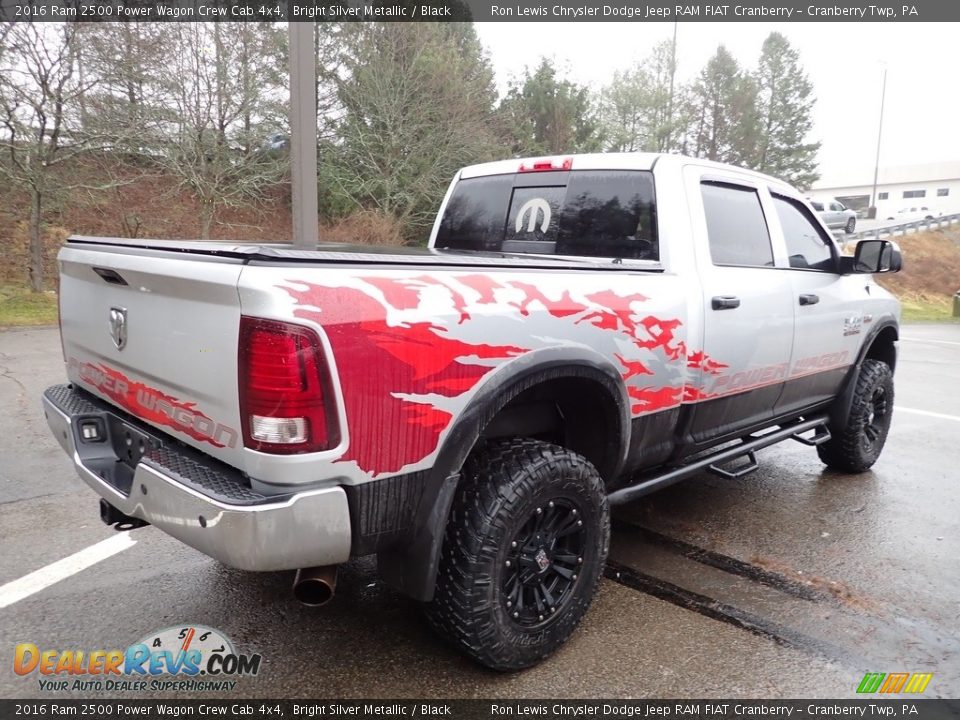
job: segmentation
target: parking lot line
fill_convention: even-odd
[[[923,410],[908,408],[900,406],[895,406],[895,411],[915,414],[940,419],[942,419],[960,422],[960,416],[958,416]]]
[[[0,608],[5,608],[73,575],[134,545],[136,541],[128,532],[123,532],[86,548],[17,579],[0,586]]]
[[[939,340],[934,339],[930,339],[915,337],[905,337],[900,337],[900,340],[915,342],[931,343],[955,346],[960,346],[960,342]]]

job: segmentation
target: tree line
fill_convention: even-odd
[[[693,81],[679,81],[673,42],[662,42],[631,68],[614,73],[606,86],[594,88],[575,83],[549,58],[512,79],[505,93],[498,93],[492,67],[471,23],[324,23],[315,25],[320,209],[323,221],[335,221],[363,211],[389,219],[411,243],[423,239],[452,174],[463,165],[506,157],[601,151],[679,152],[754,168],[806,187],[816,178],[816,144],[808,141],[814,97],[796,51],[779,32],[768,35],[755,68],[743,68],[722,44]],[[104,193],[158,172],[198,202],[197,234],[206,239],[226,207],[262,203],[289,180],[287,145],[287,40],[284,26],[267,23],[125,23],[0,24],[0,178],[29,197],[30,282],[35,291],[44,288],[42,230],[47,204],[75,192]]]

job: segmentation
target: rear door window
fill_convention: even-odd
[[[707,225],[708,237],[712,260],[715,265],[725,265],[755,267],[774,267],[774,261],[768,228],[757,191],[751,188],[723,183],[705,182],[700,185]]]
[[[533,174],[504,175],[465,179],[458,182],[449,200],[437,234],[436,247],[441,248],[653,260],[659,260],[654,192],[652,174],[647,171],[584,170],[559,173],[544,173],[542,179]]]

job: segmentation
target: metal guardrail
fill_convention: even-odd
[[[949,226],[955,223],[960,223],[960,213],[940,216],[932,220],[920,220],[906,223],[884,226],[856,232],[841,237],[842,244],[846,245],[853,241],[865,239],[878,239],[884,236],[904,235],[909,231],[918,231],[922,229],[933,229],[945,226]]]

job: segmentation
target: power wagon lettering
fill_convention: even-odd
[[[235,447],[238,440],[238,432],[232,428],[215,421],[195,408],[195,403],[181,401],[139,382],[130,379],[119,371],[104,364],[95,365],[72,357],[68,361],[69,366],[77,370],[82,381],[97,389],[135,416],[170,428],[216,447]]]

